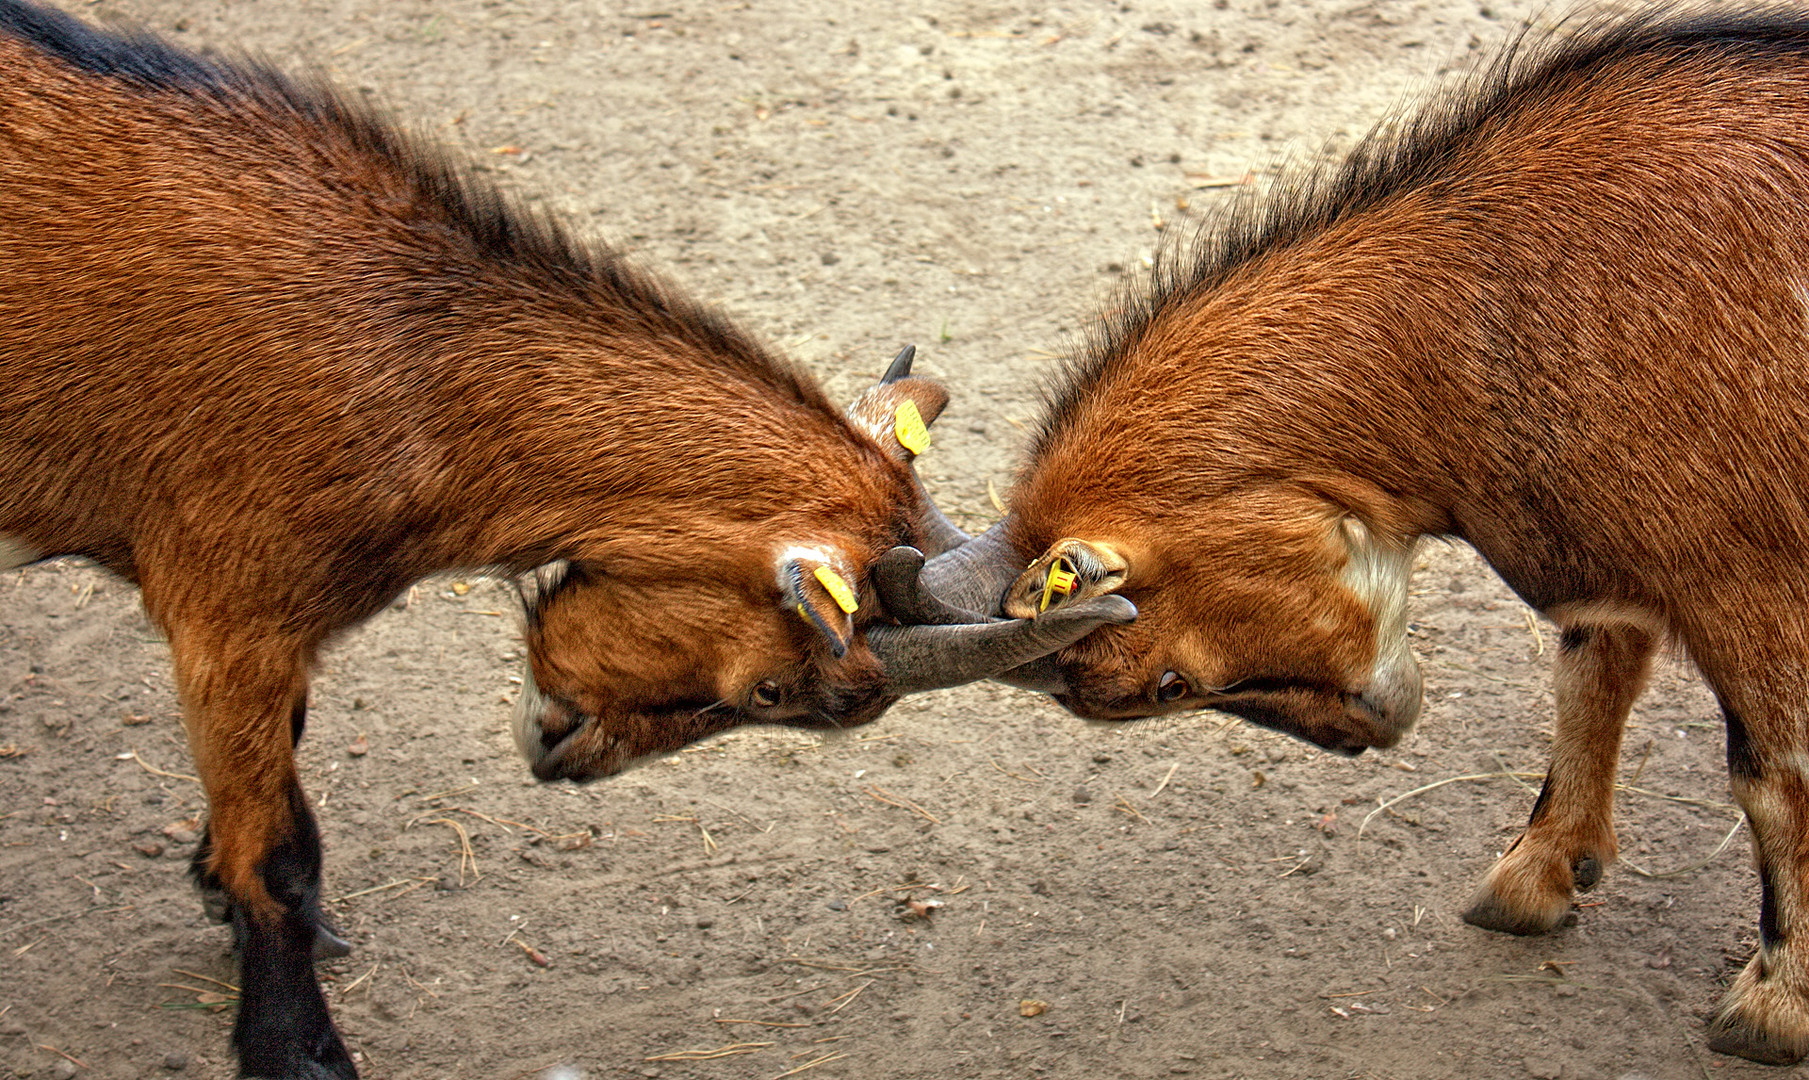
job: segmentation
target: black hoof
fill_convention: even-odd
[[[201,890],[201,898],[204,916],[213,922],[223,924],[233,922],[233,906],[223,890],[202,885]]]
[[[1591,856],[1582,856],[1573,862],[1572,869],[1574,887],[1580,891],[1586,891],[1594,887],[1602,877],[1603,870],[1600,861]]]
[[[349,955],[354,947],[323,914],[315,912],[315,935],[311,947],[312,958],[317,961],[341,958]],[[221,922],[232,922],[233,905],[225,899],[224,892],[203,895],[203,908],[208,918]],[[235,921],[232,950],[235,954],[243,951],[243,929]]]
[[[351,943],[338,935],[335,928],[321,915],[316,922],[316,932],[313,944],[312,955],[316,961],[347,956],[352,950]]]

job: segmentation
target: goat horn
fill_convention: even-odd
[[[880,380],[880,385],[888,385],[910,375],[911,369],[915,354],[915,344],[906,344],[892,362]]]
[[[868,629],[868,642],[886,670],[889,691],[900,695],[960,685],[1008,672],[1073,643],[1103,624],[1124,624],[1136,619],[1136,607],[1123,597],[1111,594],[1057,607],[1033,619],[945,625],[877,626]]]
[[[925,563],[924,553],[915,548],[898,545],[882,555],[869,569],[870,580],[885,607],[901,625],[956,625],[988,622],[990,616],[949,604],[923,588],[920,579]]]
[[[917,486],[922,496],[924,509],[921,520],[924,530],[925,548],[931,554],[937,556],[956,550],[972,542],[972,537],[949,520],[940,510],[922,484],[921,479],[917,479]]]
[[[1066,680],[1052,654],[1048,654],[993,676],[991,680],[1038,693],[1052,695],[1065,693],[1068,689]]]
[[[965,543],[936,554],[923,568],[919,588],[947,606],[992,616],[1000,616],[1005,592],[1028,565],[1006,539],[1008,517]]]
[[[887,608],[901,621],[931,624],[978,621],[977,611],[993,617],[1001,613],[1004,594],[1022,571],[1022,560],[1005,539],[1006,521],[1001,521],[963,546],[938,555],[926,565],[913,549],[895,548],[875,564],[873,582]],[[1000,682],[1038,693],[1055,694],[1066,692],[1066,682],[1051,652],[988,677]]]

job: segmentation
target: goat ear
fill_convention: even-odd
[[[937,382],[909,374],[915,346],[906,346],[879,382],[864,393],[849,406],[847,414],[851,420],[890,453],[906,463],[929,448],[928,426],[942,413],[949,400],[948,391]]]
[[[778,566],[778,579],[783,604],[813,625],[824,637],[834,656],[840,658],[845,654],[854,633],[853,615],[858,609],[858,598],[851,582],[837,570],[833,556],[817,549],[790,548],[780,555]]]
[[[1003,608],[1006,615],[1013,618],[1031,618],[1054,607],[1115,592],[1123,585],[1130,568],[1129,561],[1114,547],[1104,543],[1065,538],[1055,543],[1013,582],[1006,592]]]

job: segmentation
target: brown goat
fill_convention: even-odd
[[[1060,384],[1002,527],[933,563],[926,584],[949,603],[1021,614],[1117,590],[1143,613],[1011,675],[1091,719],[1119,719],[1201,708],[1223,709],[1343,753],[1395,744],[1418,716],[1421,683],[1405,634],[1406,583],[1416,542],[1428,534],[1469,541],[1524,599],[1563,627],[1551,768],[1525,833],[1494,868],[1464,917],[1480,926],[1522,934],[1549,930],[1616,857],[1611,794],[1623,725],[1661,642],[1686,649],[1724,705],[1732,787],[1750,822],[1761,883],[1760,950],[1729,990],[1710,1028],[1715,1049],[1765,1062],[1794,1063],[1809,1051],[1809,364],[1809,15],[1779,9],[1594,22],[1510,51],[1467,91],[1363,142],[1345,164],[1290,193],[1239,209],[1181,265],[1171,264],[1114,319]]]
[[[319,837],[294,767],[312,661],[334,634],[378,611],[417,578],[450,568],[491,567],[516,574],[557,562],[529,604],[531,676],[517,732],[538,776],[587,779],[742,722],[848,726],[873,719],[905,691],[981,678],[1069,642],[1104,618],[1127,618],[1123,600],[1082,618],[948,627],[892,626],[871,601],[870,568],[907,596],[922,558],[901,543],[940,550],[953,531],[928,508],[909,462],[947,393],[909,374],[909,353],[844,416],[809,379],[727,324],[601,250],[573,243],[320,86],[300,85],[254,65],[197,59],[153,38],[103,35],[57,12],[0,0],[0,567],[82,554],[140,587],[147,612],[169,639],[189,740],[210,804],[209,832],[193,869],[241,945],[241,1003],[233,1035],[243,1074],[290,1079],[356,1076],[313,975],[313,952],[348,948],[319,921]]]

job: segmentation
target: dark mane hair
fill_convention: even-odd
[[[694,301],[630,263],[623,254],[599,242],[575,239],[554,217],[525,208],[432,143],[405,135],[375,108],[345,98],[322,76],[289,77],[259,58],[198,56],[148,31],[115,32],[97,29],[60,11],[13,0],[0,0],[0,33],[88,73],[121,79],[148,93],[172,92],[233,104],[242,103],[319,128],[360,153],[381,162],[481,258],[507,267],[528,283],[550,294],[609,300],[618,315],[696,347],[750,379],[787,393],[800,402],[829,405],[814,380],[790,363],[772,355],[718,311]]]
[[[1297,176],[1285,176],[1264,194],[1247,193],[1208,216],[1190,240],[1159,254],[1151,271],[1121,289],[1107,315],[1045,387],[1045,416],[1030,445],[1030,459],[1035,460],[1072,418],[1091,390],[1170,308],[1216,288],[1237,269],[1401,195],[1456,176],[1465,150],[1488,136],[1486,129],[1538,100],[1554,86],[1628,59],[1656,54],[1679,57],[1792,55],[1809,58],[1809,9],[1761,4],[1729,11],[1689,12],[1659,9],[1631,17],[1576,16],[1538,34],[1524,27],[1492,61],[1406,118],[1387,118],[1371,129],[1340,162],[1318,165]]]

